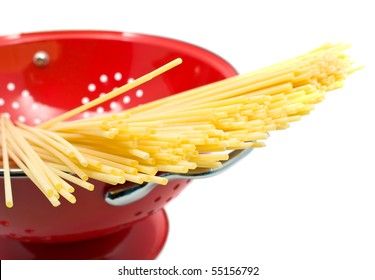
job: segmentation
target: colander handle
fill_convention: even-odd
[[[105,195],[105,201],[109,204],[113,206],[124,206],[143,198],[155,188],[159,184],[151,183],[140,184],[136,184],[119,189],[109,190]],[[169,173],[163,173],[159,175],[166,178],[170,181],[178,179],[196,179],[205,178],[217,175],[223,172],[232,166],[247,155],[253,150],[251,149],[246,149],[242,150],[237,150],[230,152],[228,160],[224,161],[221,167],[216,169],[200,168],[195,169],[183,174]]]

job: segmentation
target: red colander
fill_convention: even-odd
[[[216,55],[202,48],[183,42],[167,38],[140,34],[100,31],[59,31],[22,34],[0,37],[0,113],[9,115],[11,119],[31,125],[36,125],[89,101],[109,91],[145,74],[178,57],[184,59],[182,64],[145,84],[78,116],[82,118],[110,112],[115,112],[228,77],[237,74],[231,65]],[[55,209],[33,184],[20,170],[12,170],[13,208],[6,208],[4,200],[4,192],[0,190],[0,259],[152,259],[156,257],[165,243],[168,231],[168,221],[163,207],[181,192],[195,175],[184,177],[172,176],[167,186],[130,186],[126,184],[115,187],[98,181],[92,181],[96,189],[92,192],[77,188],[75,192],[77,200],[75,205],[64,201]],[[0,175],[1,186],[4,180]]]

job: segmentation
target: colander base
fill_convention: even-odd
[[[156,258],[164,246],[168,233],[169,226],[167,216],[163,209],[125,229],[115,233],[101,237],[77,242],[57,243],[28,243],[10,239],[4,239],[0,238],[0,259],[5,260],[19,260],[34,259],[45,260],[49,259],[56,260],[100,259],[115,260],[150,260]]]

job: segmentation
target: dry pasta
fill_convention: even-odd
[[[11,208],[13,204],[11,189],[9,159],[13,160],[35,184],[54,206],[59,206],[61,196],[71,203],[77,202],[72,192],[76,186],[92,191],[94,187],[88,180],[91,178],[115,185],[128,181],[138,184],[149,182],[164,185],[168,182],[166,178],[158,176],[158,172],[186,173],[195,168],[220,168],[223,161],[228,160],[228,151],[263,147],[271,131],[288,128],[291,122],[299,121],[301,117],[311,112],[316,104],[323,100],[326,92],[340,88],[348,75],[357,70],[345,51],[349,46],[341,44],[326,44],[308,53],[253,72],[239,75],[183,92],[118,113],[71,121],[69,118],[139,85],[181,63],[179,58],[104,96],[68,112],[37,127],[14,123],[2,116],[1,121],[1,141],[6,199],[6,205]]]

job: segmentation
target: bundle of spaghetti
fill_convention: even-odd
[[[268,67],[189,90],[115,114],[110,114],[77,120],[67,120],[72,116],[100,103],[100,100],[68,112],[37,127],[30,127],[19,123],[15,125],[3,118],[1,126],[3,158],[10,156],[48,198],[54,207],[60,204],[58,199],[61,195],[73,204],[76,200],[72,193],[74,189],[71,183],[92,191],[94,186],[86,180],[90,178],[113,184],[121,184],[127,181],[137,183],[152,182],[163,185],[167,184],[167,178],[158,176],[158,172],[186,173],[195,168],[220,168],[223,161],[228,159],[228,151],[262,147],[270,132],[288,128],[291,122],[300,120],[302,116],[310,113],[316,104],[323,100],[326,92],[340,88],[347,76],[356,70],[353,63],[345,52],[348,46],[340,44],[327,44],[308,53]],[[117,91],[107,96],[116,96],[121,93]]]

